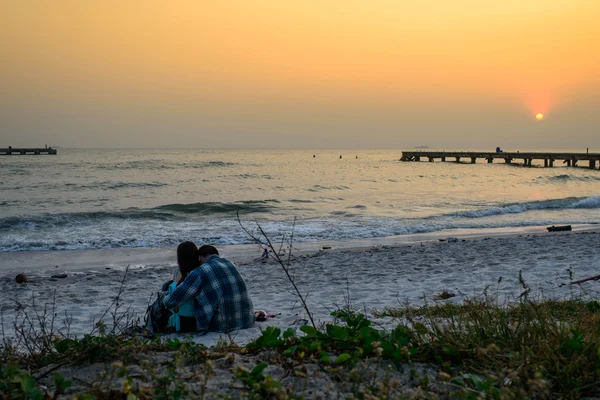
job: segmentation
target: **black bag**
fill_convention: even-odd
[[[167,332],[168,321],[170,317],[171,313],[163,304],[163,298],[166,292],[159,292],[157,298],[152,305],[148,307],[144,320],[146,330],[151,334],[159,333],[163,333]]]

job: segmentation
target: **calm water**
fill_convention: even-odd
[[[84,150],[61,149],[58,156],[0,157],[0,251],[51,250],[121,247],[171,246],[188,239],[200,243],[233,244],[250,242],[236,222],[236,210],[245,221],[257,220],[274,236],[289,230],[293,219],[297,217],[295,236],[298,241],[376,237],[459,228],[503,227],[565,223],[600,223],[600,172],[579,168],[525,168],[501,164],[401,163],[399,150]]]

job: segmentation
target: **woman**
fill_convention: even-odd
[[[191,241],[181,242],[177,249],[177,260],[179,268],[179,280],[176,276],[172,283],[168,287],[169,295],[184,281],[188,274],[200,265],[197,246]],[[171,314],[168,321],[167,332],[196,332],[196,324],[194,299],[192,299],[170,310]]]

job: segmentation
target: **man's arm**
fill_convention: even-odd
[[[170,294],[166,294],[163,299],[163,303],[167,308],[171,309],[186,302],[187,301],[194,298],[200,291],[202,282],[200,273],[196,274],[192,274],[188,275],[182,283]]]

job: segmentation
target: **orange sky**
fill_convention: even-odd
[[[497,142],[499,135],[522,146],[534,146],[543,136],[557,147],[600,146],[595,130],[600,120],[589,113],[596,111],[600,96],[600,2],[596,0],[507,0],[492,2],[469,0],[404,2],[396,1],[219,1],[40,1],[5,1],[0,29],[0,49],[3,59],[0,69],[2,136],[13,142],[32,140],[79,146],[136,146],[141,142],[154,146],[262,147],[255,142],[275,147],[339,147],[340,139],[352,147],[405,146],[416,144],[447,145],[449,132],[462,143],[476,147]],[[536,112],[544,112],[546,120],[532,124]],[[559,135],[567,129],[574,130],[568,143]]]

